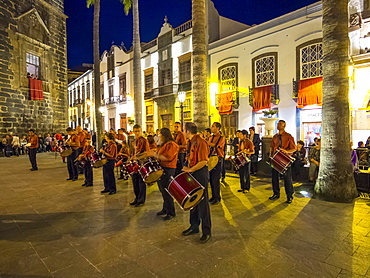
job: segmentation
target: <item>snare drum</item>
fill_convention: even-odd
[[[118,155],[120,156],[117,156],[116,161],[116,165],[115,163],[114,167],[117,167],[123,164],[125,159],[126,161],[127,159],[127,157],[122,155]]]
[[[129,171],[128,173],[127,168],[125,164],[123,162],[121,165],[121,169],[120,171],[122,172],[122,176],[124,180],[127,180],[130,176]]]
[[[236,154],[235,158],[231,159],[231,161],[234,166],[235,170],[238,170],[243,166],[250,162],[250,160],[247,155],[243,152],[241,152]]]
[[[72,147],[68,146],[59,146],[58,148],[58,152],[59,151],[61,156],[64,157],[66,157],[72,154],[73,150],[72,151]]]
[[[81,168],[85,168],[83,167],[88,163],[90,163],[88,159],[84,158],[83,158],[79,160],[78,159],[75,163],[75,166],[77,166]]]
[[[295,158],[280,150],[277,150],[271,158],[269,163],[271,167],[278,171],[280,174],[284,174],[287,170],[292,164],[295,160]]]
[[[91,153],[91,158],[92,164],[94,168],[98,168],[101,167],[107,163],[107,159],[102,155],[104,154],[98,153],[93,153],[92,155]]]
[[[189,173],[185,172],[182,172],[174,178],[169,185],[168,189],[166,189],[168,192],[184,211],[190,210],[193,208],[203,199],[205,190],[203,186]]]
[[[158,180],[163,174],[163,170],[158,161],[153,157],[149,157],[144,161],[143,161],[142,165],[139,170],[139,172],[143,179],[145,183],[152,183]]]
[[[130,175],[132,175],[136,173],[138,173],[140,166],[137,160],[133,160],[129,161],[125,164],[127,171]]]

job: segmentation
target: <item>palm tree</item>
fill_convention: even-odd
[[[141,88],[141,61],[140,63],[141,55],[140,35],[139,28],[139,19],[138,0],[119,0],[123,3],[126,16],[132,7],[133,13],[133,65],[134,97],[135,123],[142,125],[142,120],[143,98],[143,94]]]
[[[100,114],[100,108],[101,104],[100,102],[101,98],[100,85],[100,61],[99,40],[100,42],[99,35],[99,31],[100,9],[100,0],[87,0],[87,5],[88,9],[91,5],[94,5],[93,35],[93,39],[94,73],[94,82],[95,110],[96,146],[97,149],[102,140],[102,118]]]
[[[200,130],[203,130],[209,126],[208,115],[208,107],[207,103],[208,99],[207,92],[207,53],[206,30],[206,0],[192,0],[192,20],[193,24],[192,43],[193,52],[192,57],[193,71],[192,86],[194,114],[194,121]]]
[[[328,199],[338,201],[350,201],[357,196],[357,192],[354,180],[353,169],[351,162],[350,143],[350,129],[349,127],[350,115],[348,91],[349,87],[348,77],[349,53],[348,20],[348,0],[322,0],[323,10],[323,20],[322,24],[323,32],[323,106],[322,141],[320,164],[318,179],[315,186],[315,192],[323,196]]]

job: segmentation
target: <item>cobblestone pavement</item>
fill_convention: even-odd
[[[82,177],[76,182],[66,181],[67,170],[60,158],[51,153],[38,154],[39,171],[31,172],[27,156],[0,158],[0,277],[181,277],[370,277],[370,201],[361,199],[352,204],[331,203],[310,198],[303,190],[310,191],[303,186],[297,187],[293,204],[284,204],[285,198],[274,201],[267,200],[271,193],[269,179],[253,179],[251,193],[238,193],[239,185],[237,178],[230,176],[226,178],[227,185],[222,187],[222,203],[211,207],[213,230],[212,239],[204,245],[199,242],[199,235],[183,237],[180,232],[188,227],[189,214],[177,208],[177,217],[170,221],[164,221],[154,214],[161,209],[162,200],[156,185],[149,187],[145,206],[136,208],[127,205],[133,198],[131,182],[118,181],[118,193],[111,196],[99,194],[102,187],[102,169],[94,169],[95,185],[91,188],[81,187]]]

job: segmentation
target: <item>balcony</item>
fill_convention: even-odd
[[[73,105],[73,107],[75,107],[84,103],[83,102],[81,99],[75,99]]]
[[[178,91],[185,91],[185,92],[193,90],[192,89],[192,81],[187,81],[185,82],[179,83],[178,86]]]
[[[141,48],[141,52],[145,52],[144,51],[149,49],[157,45],[157,39],[155,39],[147,43],[142,45]]]
[[[122,95],[118,96],[114,96],[109,98],[103,99],[101,104],[104,105],[118,104],[120,103],[124,104],[128,101],[127,100],[126,96]]]
[[[152,91],[152,98],[160,97],[165,96],[176,94],[177,94],[178,90],[178,84],[169,84],[171,85],[166,85],[158,87],[159,88],[154,88]]]

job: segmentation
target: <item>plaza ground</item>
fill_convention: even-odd
[[[117,181],[117,195],[102,195],[102,169],[94,169],[94,186],[89,188],[82,187],[82,176],[75,182],[67,181],[67,170],[60,157],[50,153],[37,154],[39,171],[31,172],[27,156],[0,158],[0,277],[370,277],[370,200],[358,199],[352,204],[332,203],[310,198],[309,187],[295,183],[296,193],[292,205],[285,204],[284,188],[279,200],[271,201],[267,198],[272,195],[270,179],[253,178],[251,192],[246,194],[238,192],[239,180],[231,175],[226,178],[226,185],[222,186],[222,203],[211,207],[212,221],[212,239],[204,245],[199,242],[200,235],[182,236],[180,232],[189,227],[189,214],[176,206],[177,216],[173,220],[164,221],[155,214],[162,206],[161,195],[156,184],[148,188],[146,206],[136,208],[128,205],[134,199],[131,181]]]

